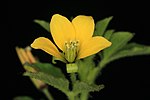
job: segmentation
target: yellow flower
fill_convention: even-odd
[[[112,44],[108,40],[103,37],[99,36],[96,36],[92,37],[94,30],[95,26],[93,18],[90,16],[80,15],[76,17],[71,21],[70,21],[65,17],[61,15],[57,14],[54,14],[51,19],[50,24],[50,28],[51,34],[55,43],[54,45],[49,39],[44,37],[40,37],[34,40],[34,41],[31,45],[31,47],[36,49],[40,49],[61,60],[65,62],[70,63],[74,62],[79,59],[84,58],[86,57],[94,54],[105,48],[110,46]]]

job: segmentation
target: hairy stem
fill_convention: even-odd
[[[42,91],[48,99],[49,100],[54,100],[52,96],[48,90],[48,88],[44,88]]]

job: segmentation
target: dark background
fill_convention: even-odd
[[[23,95],[31,96],[36,100],[45,96],[35,88],[31,82],[28,77],[23,77],[22,74],[24,70],[16,54],[15,49],[16,46],[25,47],[33,42],[34,39],[41,36],[50,37],[50,34],[38,25],[32,21],[35,19],[40,19],[50,21],[51,16],[56,13],[61,14],[69,18],[72,16],[74,17],[81,14],[84,15],[88,15],[93,16],[95,22],[106,17],[113,16],[113,18],[108,27],[108,29],[114,29],[117,31],[127,31],[135,33],[134,39],[130,40],[141,44],[150,45],[149,39],[150,41],[149,22],[149,17],[148,13],[149,13],[148,3],[144,2],[122,2],[124,1],[118,2],[102,1],[96,2],[92,0],[90,1],[74,1],[66,0],[62,1],[50,0],[17,0],[19,1],[13,0],[8,0],[8,33],[4,34],[8,37],[4,39],[6,44],[3,50],[6,52],[3,58],[6,63],[5,63],[1,72],[1,76],[2,90],[4,87],[5,92],[1,90],[4,94],[1,100],[10,100],[14,98],[12,97]],[[90,100],[100,99],[103,100],[113,99],[117,100],[130,99],[148,100],[150,87],[149,77],[150,57],[148,56],[137,56],[135,57],[125,58],[112,62],[107,67],[103,69],[101,77],[97,78],[97,83],[102,83],[106,86],[102,91],[98,92],[91,93]],[[35,50],[34,54],[39,57],[41,61],[46,62],[51,60],[51,56],[41,51]],[[62,99],[66,100],[66,96],[62,93],[56,89],[50,87],[50,90],[57,100],[62,100]]]

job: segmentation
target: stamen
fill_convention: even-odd
[[[70,63],[74,62],[76,58],[77,54],[78,50],[77,52],[78,49],[79,41],[68,41],[70,42],[65,42],[65,50],[64,54],[67,61]]]

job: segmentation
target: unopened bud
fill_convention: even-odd
[[[74,73],[78,71],[78,67],[76,63],[69,63],[71,64],[66,64],[67,69],[67,73]]]

